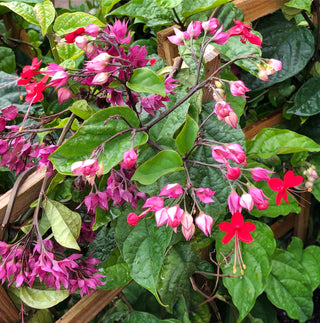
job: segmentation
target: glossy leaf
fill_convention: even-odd
[[[20,287],[20,297],[23,302],[32,308],[43,309],[49,308],[54,306],[61,302],[69,296],[69,291],[62,289],[58,290],[52,289],[47,289],[24,287]]]
[[[81,27],[87,27],[90,23],[103,27],[105,26],[103,22],[102,22],[96,17],[87,13],[81,12],[74,12],[70,13],[65,13],[61,15],[58,16],[55,21],[53,28],[58,36],[63,36],[68,33],[72,32]]]
[[[311,116],[320,113],[320,77],[315,77],[310,79],[301,86],[296,94],[294,98],[294,106],[286,110],[287,113],[296,115],[301,116]]]
[[[52,154],[50,155],[50,159],[53,163],[55,167],[60,173],[71,175],[71,167],[72,163],[90,158],[94,149],[113,136],[124,130],[129,128],[128,124],[121,119],[110,120],[104,125],[105,120],[114,115],[122,115],[133,127],[139,127],[139,121],[133,110],[127,107],[113,107],[98,112],[86,120],[74,136],[69,139]],[[130,140],[132,136],[131,131],[119,136],[105,144],[104,151],[100,158],[99,162],[102,162],[104,166],[104,173],[109,172],[111,168],[115,166],[122,161],[124,152],[130,149],[132,144]],[[136,147],[147,142],[147,135],[144,133],[137,133],[134,138],[133,145]]]
[[[180,4],[183,0],[155,0],[157,4],[161,7],[169,9],[174,8]]]
[[[54,21],[55,15],[55,9],[51,1],[49,0],[45,0],[43,4],[39,3],[37,3],[34,7],[34,11],[42,31],[42,35],[45,36],[47,32],[48,28],[52,23]]]
[[[86,100],[77,100],[79,101],[75,101],[69,109],[72,112],[76,115],[85,120],[87,119],[95,113],[94,109],[90,107]]]
[[[124,260],[120,253],[119,249],[114,249],[110,256],[106,261],[99,265],[99,270],[101,274],[106,275],[102,280],[105,284],[101,287],[108,290],[117,288],[125,285],[130,282],[131,278],[130,273],[130,269],[128,265]]]
[[[57,50],[60,57],[64,60],[73,59],[73,60],[79,57],[83,52],[80,48],[75,45],[75,43],[70,43],[72,44],[66,43],[62,43],[57,45]]]
[[[315,290],[320,284],[320,269],[319,265],[320,261],[320,247],[318,246],[312,245],[314,246],[309,246],[303,251],[302,260],[302,264],[309,276],[312,288],[312,290]]]
[[[72,211],[68,208],[62,204],[54,200],[46,199],[43,205],[44,210],[50,222],[54,237],[57,242],[62,246],[73,249],[80,250],[80,248],[76,240],[79,236],[81,227],[81,218],[79,214]]]
[[[194,143],[197,136],[198,130],[198,125],[188,114],[186,120],[184,127],[179,134],[176,139],[176,145],[179,153],[182,155],[186,154],[192,147]]]
[[[170,249],[165,258],[160,273],[160,279],[159,279],[156,287],[163,303],[168,305],[167,310],[172,313],[174,305],[183,293],[183,291],[189,283],[189,278],[196,269],[196,266],[199,261],[198,251],[193,243],[189,242],[182,242],[177,244],[176,244]]]
[[[320,151],[320,146],[312,140],[307,137],[303,136],[292,131],[285,129],[265,128],[252,140],[247,142],[247,156],[251,158],[268,158],[274,155],[281,154],[286,154],[304,151],[313,152]]]
[[[0,48],[0,70],[6,73],[14,73],[16,69],[16,65],[15,56],[13,51],[11,48],[1,47]]]
[[[272,257],[272,270],[267,279],[267,282],[265,290],[268,298],[275,306],[286,311],[289,317],[304,322],[312,316],[313,308],[313,302],[312,298],[313,294],[308,275],[304,268],[295,258],[291,253],[277,248]]]
[[[188,17],[197,13],[209,10],[224,4],[231,1],[232,0],[199,0],[196,2],[192,0],[184,0],[182,6],[182,14],[184,17]]]
[[[175,319],[168,319],[162,320],[158,318],[150,313],[134,311],[130,313],[130,314],[124,321],[124,323],[139,323],[143,322],[154,323],[178,323],[181,322]]]
[[[132,179],[137,181],[144,185],[148,185],[153,183],[157,180],[162,176],[172,172],[183,170],[182,166],[183,164],[182,160],[178,153],[174,151],[169,150],[161,151],[151,159],[139,166],[133,175]]]
[[[250,311],[253,307],[257,298],[263,291],[267,283],[267,278],[271,270],[271,256],[275,248],[275,242],[272,231],[267,225],[260,222],[252,221],[256,226],[256,230],[252,232],[253,242],[249,243],[240,243],[240,246],[243,260],[247,267],[242,277],[239,271],[239,265],[237,268],[237,274],[241,276],[241,278],[230,278],[224,277],[223,281],[232,297],[233,304],[237,307],[239,314],[238,322],[240,322]],[[234,253],[234,237],[228,244],[223,245],[221,241],[225,233],[220,231],[217,236],[216,245],[217,253],[219,261],[223,262],[221,267],[225,275],[233,275]],[[226,256],[228,259],[228,263],[224,262]]]
[[[166,91],[164,83],[164,81],[151,70],[147,68],[137,68],[139,69],[135,69],[129,81],[128,83],[127,81],[127,86],[134,91],[138,92],[142,92],[158,94],[164,97],[166,96]]]
[[[137,283],[150,291],[156,298],[161,305],[162,303],[158,295],[157,286],[159,279],[161,279],[160,274],[161,269],[164,260],[164,256],[171,239],[173,230],[164,226],[158,228],[155,221],[150,219],[141,219],[138,224],[138,225],[132,228],[126,222],[126,217],[124,216],[118,219],[116,230],[116,239],[122,250],[123,257],[129,266],[131,272],[131,276]]]
[[[303,10],[305,10],[310,13],[311,9],[311,1],[309,0],[291,0],[285,3],[284,2],[284,6],[298,9]]]
[[[241,78],[247,86],[253,90],[260,90],[285,80],[300,72],[307,64],[313,55],[314,49],[314,38],[310,30],[301,26],[296,26],[294,20],[290,21],[287,21],[280,12],[265,17],[258,25],[256,30],[262,34],[263,38],[263,43],[267,45],[262,47],[262,56],[266,58],[274,58],[282,61],[282,71],[281,71],[269,76],[269,82],[262,81],[249,75],[245,75]]]
[[[119,0],[102,0],[101,3],[101,11],[103,15],[104,15],[108,14],[117,3],[121,1]]]
[[[5,3],[1,2],[0,5],[0,6],[4,6],[8,8],[25,19],[27,21],[30,23],[37,25],[39,25],[39,23],[35,13],[33,9],[33,6],[27,4],[23,2],[17,1],[13,1],[11,2]]]

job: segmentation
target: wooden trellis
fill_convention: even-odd
[[[90,321],[122,291],[123,287],[112,290],[99,290],[93,293],[89,296],[85,296],[62,317],[56,322],[73,323],[85,323]],[[30,204],[36,200],[38,196],[44,176],[43,171],[37,171],[27,178],[21,187],[17,195],[11,219],[12,223],[29,208]],[[280,9],[287,0],[233,0],[237,7],[243,10],[245,21],[252,21]],[[308,227],[309,215],[309,209],[307,207],[302,209],[301,214],[291,214],[282,222],[276,222],[271,227],[274,233],[275,238],[279,238],[290,230],[294,229],[294,234],[305,241]],[[165,59],[168,65],[173,65],[173,59],[178,55],[178,49],[168,42],[167,37],[173,34],[173,28],[171,27],[157,33],[157,37],[159,45],[159,56]],[[243,129],[246,139],[251,139],[260,132],[263,128],[270,127],[280,123],[282,119],[282,111],[278,110],[268,116],[249,126]],[[19,321],[19,313],[4,290],[0,285],[0,295],[1,299],[0,314],[0,323],[10,323]],[[205,54],[206,66],[206,74],[209,75],[216,70],[220,63],[220,57],[218,52],[209,52]],[[0,197],[0,221],[2,220],[6,209],[11,191],[9,191]],[[205,101],[209,100],[211,95],[205,92],[204,97]],[[307,195],[303,197],[310,200],[310,195]],[[60,3],[60,0],[55,1]]]

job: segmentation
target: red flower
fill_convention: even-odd
[[[273,178],[268,180],[268,184],[270,188],[274,191],[278,192],[276,196],[276,204],[279,205],[281,204],[281,200],[282,198],[289,204],[288,200],[288,196],[287,193],[288,193],[293,197],[291,193],[289,192],[295,192],[289,188],[292,187],[300,185],[303,181],[303,177],[301,176],[295,176],[293,171],[289,170],[284,176],[284,180],[282,180],[278,178]]]
[[[72,32],[65,35],[65,42],[68,43],[73,43],[75,42],[75,38],[78,36],[82,35],[84,33],[85,29],[86,28],[81,27]]]
[[[40,72],[36,70],[40,67],[41,63],[41,59],[38,63],[37,58],[33,58],[32,63],[31,65],[26,65],[23,69],[18,80],[17,84],[20,85],[25,85],[29,83],[33,78],[33,76],[39,74]]]
[[[227,233],[223,238],[221,243],[226,244],[235,236],[234,260],[233,273],[235,274],[237,271],[237,262],[239,262],[241,275],[243,275],[246,268],[245,264],[244,264],[240,248],[239,240],[248,243],[252,243],[253,239],[250,233],[256,229],[255,223],[248,222],[244,222],[244,218],[240,212],[235,212],[232,216],[231,223],[227,222],[223,222],[219,224],[219,229],[222,231]]]
[[[27,95],[26,95],[25,99],[27,102],[34,103],[42,101],[44,97],[43,92],[46,88],[47,87],[45,84],[48,79],[48,75],[43,78],[37,83],[32,83],[27,85],[26,88]]]
[[[231,36],[233,36],[240,35],[240,39],[242,43],[246,43],[247,39],[250,43],[260,46],[261,44],[261,39],[256,35],[250,32],[252,28],[250,25],[234,19],[234,22],[236,25],[232,27],[228,30],[228,34]]]

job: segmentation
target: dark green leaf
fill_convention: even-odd
[[[172,233],[172,229],[163,226],[158,228],[154,219],[141,219],[138,224],[130,230],[124,215],[118,219],[116,230],[116,237],[117,243],[120,243],[124,259],[130,267],[131,273],[131,277],[139,284],[150,291],[156,298],[161,305],[161,303],[156,287],[160,278],[160,271],[164,260],[164,256],[171,239]]]
[[[6,73],[14,73],[16,69],[15,55],[12,49],[5,47],[0,47],[0,70]],[[8,79],[8,83],[10,82]]]
[[[287,251],[291,253],[296,259],[299,263],[300,262],[302,261],[303,251],[303,244],[302,240],[296,237],[292,237],[292,239],[290,243],[287,248]]]
[[[240,278],[223,278],[224,283],[232,297],[233,302],[239,312],[239,317],[238,322],[242,320],[250,311],[253,307],[257,298],[263,291],[266,285],[267,278],[271,270],[271,256],[275,248],[275,242],[272,231],[267,225],[260,222],[253,221],[256,226],[256,230],[252,232],[253,242],[249,243],[240,243],[241,251],[244,262],[247,266],[243,276]],[[219,261],[223,263],[221,267],[224,274],[233,275],[234,255],[234,237],[228,244],[223,245],[221,241],[225,233],[220,231],[217,236],[216,245],[218,257]],[[225,256],[229,259],[227,263],[222,261],[226,260]],[[237,273],[240,275],[239,268],[239,264]]]
[[[312,288],[312,290],[315,290],[320,284],[320,269],[319,265],[320,261],[320,247],[318,246],[308,246],[304,251],[302,257],[302,264],[309,276]]]
[[[193,243],[189,242],[182,242],[173,246],[167,254],[160,272],[160,279],[159,279],[156,287],[163,303],[168,305],[167,310],[172,313],[174,304],[180,297],[186,285],[189,285],[189,278],[196,269],[196,266],[199,260],[199,255]]]
[[[51,323],[55,322],[54,316],[49,309],[41,309],[43,310],[38,310],[35,314],[34,313],[30,319],[28,319],[28,323]]]
[[[179,153],[182,155],[186,154],[192,147],[194,143],[197,136],[198,130],[198,125],[188,114],[186,120],[184,127],[179,134],[176,139],[176,145]]]
[[[304,151],[313,152],[320,151],[320,145],[317,144],[312,140],[307,137],[298,134],[292,131],[285,129],[265,128],[252,140],[247,142],[247,156],[251,158],[268,158],[274,155],[281,154],[286,154]]]
[[[134,312],[131,312],[127,319],[124,320],[124,323],[140,323],[144,322],[153,323],[179,323],[179,321],[175,319],[167,319],[163,320],[159,319],[155,316],[149,313],[133,311]]]
[[[226,31],[231,27],[235,24],[234,23],[233,19],[243,21],[244,16],[242,10],[237,8],[237,6],[233,3],[228,3],[226,4],[220,8],[216,16],[219,22],[223,23],[223,30]]]
[[[291,253],[277,248],[273,256],[271,274],[268,276],[265,290],[268,298],[275,306],[286,311],[289,317],[304,322],[312,316],[313,309],[312,290],[309,278],[304,268],[295,258]]]
[[[169,173],[177,171],[183,170],[182,165],[183,163],[181,158],[177,152],[169,150],[165,150],[159,152],[156,156],[139,166],[133,175],[132,179],[137,181],[144,185],[148,185],[153,183],[162,176]]]
[[[296,94],[294,98],[294,106],[286,110],[287,113],[302,116],[311,116],[316,114],[320,112],[320,77],[315,77],[310,79],[301,86]]]
[[[135,69],[131,77],[129,82],[127,82],[127,86],[134,91],[138,92],[142,92],[158,94],[164,97],[166,96],[166,91],[165,87],[164,82],[160,77],[151,70],[147,68],[137,68],[139,69]]]
[[[105,284],[101,287],[108,290],[117,288],[125,285],[130,282],[131,278],[130,273],[130,269],[128,265],[124,260],[120,253],[119,249],[114,249],[110,256],[106,261],[99,265],[99,270],[101,274],[106,275],[102,280]]]
[[[50,159],[53,163],[56,169],[61,173],[71,175],[71,166],[74,162],[84,160],[90,158],[94,149],[113,136],[124,130],[129,128],[128,124],[124,121],[120,119],[112,120],[108,121],[106,125],[104,125],[105,120],[114,115],[122,115],[133,127],[139,127],[139,121],[134,111],[127,107],[115,107],[99,111],[85,121],[77,133],[56,150],[53,154],[50,155]],[[105,144],[104,151],[100,158],[104,166],[104,173],[109,172],[111,168],[117,165],[123,158],[123,153],[131,148],[132,144],[130,140],[132,136],[131,131],[119,136]],[[133,144],[136,147],[147,142],[147,135],[144,133],[136,133]]]
[[[212,9],[219,6],[231,1],[232,0],[199,0],[196,2],[192,0],[184,0],[182,6],[182,14],[184,17],[188,17],[197,13]]]
[[[246,86],[253,90],[260,90],[287,79],[301,71],[307,64],[313,55],[314,49],[314,38],[311,31],[307,28],[296,26],[294,22],[287,21],[280,12],[264,17],[255,29],[260,32],[263,37],[262,56],[266,58],[274,58],[282,61],[282,70],[269,77],[270,81],[265,82],[255,78],[250,75],[244,75],[242,79],[245,82]]]

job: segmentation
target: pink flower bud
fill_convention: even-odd
[[[212,37],[214,42],[218,44],[222,45],[227,43],[229,37],[230,37],[228,33],[222,32],[223,27],[222,25],[216,33],[215,33],[213,37]]]
[[[92,84],[99,85],[101,85],[107,82],[109,78],[109,73],[103,72],[96,74],[92,81]]]
[[[187,38],[185,33],[174,27],[173,28],[175,35],[171,36],[168,37],[168,40],[172,43],[176,45],[183,45],[184,43],[183,41]]]
[[[282,62],[279,60],[273,59],[269,59],[267,62],[267,64],[271,66],[270,70],[273,72],[271,74],[275,73],[277,71],[281,71],[282,69]]]
[[[242,210],[242,208],[240,204],[240,196],[234,191],[232,191],[228,198],[228,206],[231,214],[233,214],[237,212],[241,212]]]
[[[231,111],[228,116],[223,119],[224,122],[235,129],[237,129],[238,121],[238,116],[232,111]]]
[[[241,96],[245,97],[245,93],[249,91],[250,91],[250,89],[246,87],[242,81],[240,80],[236,81],[232,81],[230,84],[230,90],[232,95],[235,96]]]
[[[229,153],[228,152],[227,158],[233,161],[238,164],[242,165],[246,165],[246,157],[245,153],[242,148],[241,145],[237,144],[228,144],[226,147],[226,148]]]
[[[6,127],[6,120],[2,117],[0,117],[0,131],[3,131]]]
[[[4,154],[8,149],[8,144],[6,140],[0,139],[0,155]]]
[[[97,37],[99,34],[100,27],[97,25],[91,23],[85,28],[84,33],[89,35],[93,37]]]
[[[85,50],[87,46],[88,42],[88,39],[84,36],[77,36],[75,39],[75,43],[77,47],[83,50]]]
[[[268,170],[261,167],[255,167],[257,168],[253,168],[251,172],[252,179],[256,181],[269,180],[270,178],[268,174],[269,173],[275,173],[272,171]]]
[[[213,191],[209,188],[199,188],[196,192],[197,197],[201,200],[200,201],[207,204],[207,203],[211,203],[214,202],[214,201],[211,196],[213,196],[215,193],[215,191]]]
[[[158,197],[150,197],[152,198],[148,198],[143,206],[143,208],[150,208],[150,211],[158,211],[162,209],[164,204],[164,202],[162,198]]]
[[[203,29],[211,34],[214,34],[219,25],[219,22],[217,18],[212,18],[207,21],[203,22],[202,23],[202,27]]]
[[[2,113],[4,118],[9,121],[15,119],[18,113],[18,108],[16,106],[12,105],[11,105],[7,107],[6,107],[1,110]]]
[[[265,69],[260,69],[258,74],[258,78],[261,80],[265,81],[269,81],[269,79],[268,75],[269,75]]]
[[[210,216],[204,213],[200,213],[200,214],[195,220],[196,223],[200,230],[202,230],[205,235],[207,236],[211,235],[211,230],[213,223],[213,218]]]
[[[70,89],[66,88],[59,88],[57,93],[59,102],[61,104],[65,102],[72,97],[72,91]]]
[[[195,21],[194,23],[192,22],[188,25],[187,29],[187,33],[188,33],[190,38],[197,39],[200,34],[202,30],[202,23],[199,21]]]
[[[268,199],[269,199],[263,192],[262,190],[255,187],[251,187],[248,192],[251,196],[253,200],[255,205],[263,203],[265,198]]]
[[[173,228],[173,229],[175,233],[177,232],[177,228],[180,224],[183,216],[184,214],[184,210],[182,209],[177,205],[174,206],[167,209],[168,219],[167,225],[168,225]]]
[[[64,71],[59,71],[55,73],[51,79],[48,85],[51,86],[55,86],[57,88],[66,85],[68,81],[68,74]]]
[[[129,149],[131,150],[125,152],[123,156],[123,162],[120,164],[122,168],[126,169],[130,169],[134,167],[136,163],[137,159],[137,155],[135,151],[133,149]]]
[[[235,180],[238,179],[241,173],[241,169],[238,167],[233,167],[227,166],[227,178],[231,180]]]
[[[182,228],[182,233],[186,240],[186,241],[190,241],[195,232],[195,226],[193,223],[187,230],[183,225]]]
[[[110,55],[108,53],[104,52],[103,52],[91,60],[86,63],[86,69],[90,72],[99,73],[104,71],[106,66],[110,59]]]
[[[95,176],[97,171],[99,171],[100,166],[99,165],[97,159],[88,159],[84,161],[79,161],[72,164],[71,167],[71,172],[75,175],[79,175],[88,176],[90,177]]]
[[[168,184],[164,187],[162,189],[159,195],[159,196],[163,196],[166,195],[170,198],[178,198],[183,192],[181,185],[177,183],[173,183],[175,184]]]
[[[138,215],[132,212],[133,213],[129,213],[127,217],[127,223],[131,226],[136,226],[138,224],[139,220],[139,219]]]
[[[251,211],[254,205],[254,203],[253,199],[251,195],[247,193],[244,193],[241,197],[239,202],[241,207],[248,209],[250,211]]]
[[[167,208],[163,208],[160,210],[155,212],[155,216],[156,222],[158,227],[163,225],[164,223],[165,225],[168,221],[168,217]]]

